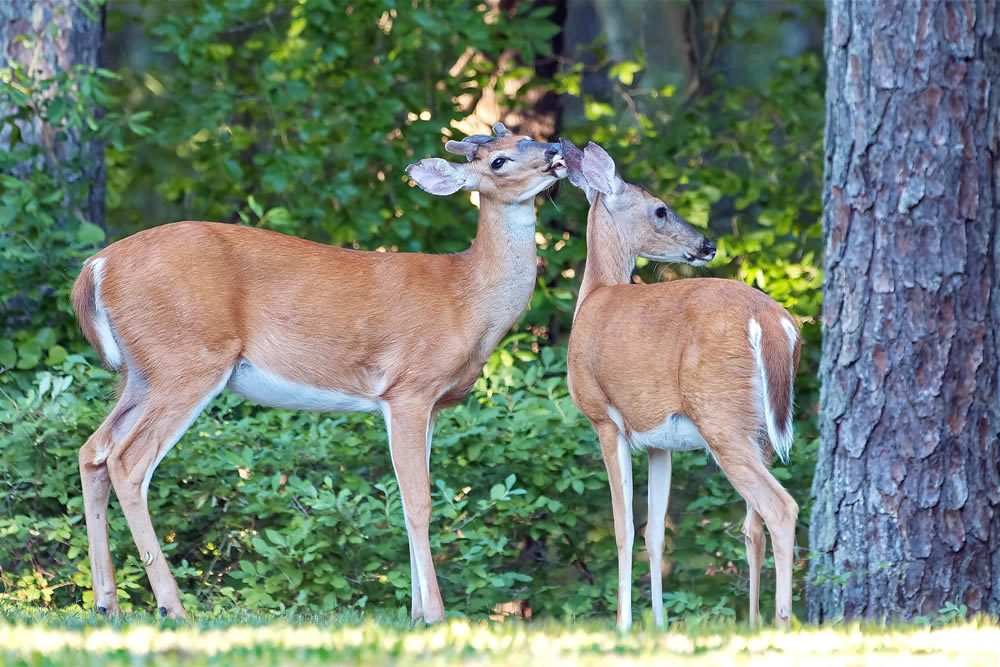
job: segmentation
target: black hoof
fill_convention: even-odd
[[[159,606],[159,613],[161,617],[166,617],[167,615],[167,611],[166,607],[161,606],[160,608]]]
[[[107,616],[107,611],[106,607],[102,606],[98,606],[96,610],[97,610],[97,613],[103,616]]]

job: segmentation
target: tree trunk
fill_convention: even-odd
[[[100,64],[104,33],[104,6],[88,0],[9,0],[0,4],[0,52],[3,56],[3,67],[18,62],[35,80],[43,80],[79,65],[96,67]],[[105,173],[102,146],[94,142],[82,144],[72,132],[56,144],[49,133],[36,119],[32,122],[18,122],[23,142],[44,146],[52,152],[52,160],[60,169],[73,158],[79,157],[83,172],[76,176],[91,184],[90,192],[83,212],[89,222],[104,226]],[[3,145],[9,144],[8,131],[4,130]],[[0,116],[8,115],[10,110],[0,108]],[[80,9],[83,4],[88,6],[88,13]],[[24,165],[29,172],[31,165]]]
[[[1000,435],[1000,158],[1000,9],[996,0],[827,0],[826,53],[828,71],[824,229],[826,240],[820,450],[815,479],[807,610],[811,622],[840,618],[905,619],[934,614],[950,603],[974,612],[1000,613],[1000,477],[997,458]]]

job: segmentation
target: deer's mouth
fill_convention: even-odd
[[[548,170],[546,170],[559,178],[564,178],[567,174],[567,164],[561,156],[556,156],[553,160]]]
[[[689,264],[693,266],[701,266],[705,264],[711,259],[700,256],[696,256],[691,253],[686,253],[682,256],[683,258],[683,262]]]

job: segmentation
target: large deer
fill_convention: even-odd
[[[107,366],[120,372],[125,382],[117,405],[79,452],[95,606],[100,613],[119,614],[105,515],[113,485],[146,569],[161,616],[185,617],[176,584],[156,537],[146,503],[147,489],[156,466],[211,400],[225,388],[260,404],[288,409],[381,412],[386,422],[391,456],[402,499],[410,553],[413,618],[439,622],[445,616],[429,545],[430,496],[429,457],[435,415],[441,408],[458,403],[468,394],[492,351],[528,305],[536,278],[534,197],[566,174],[558,146],[513,135],[498,123],[493,137],[478,135],[445,144],[447,151],[467,157],[467,164],[430,157],[407,167],[407,173],[425,192],[446,196],[462,189],[480,192],[479,226],[471,248],[454,255],[366,252],[327,246],[257,228],[204,222],[180,222],[149,229],[112,244],[89,258],[74,285],[72,299],[82,330]]]
[[[776,622],[785,627],[789,623],[794,535],[798,506],[768,470],[773,450],[785,461],[792,443],[792,384],[799,357],[799,333],[790,315],[768,296],[738,281],[704,278],[645,285],[628,285],[636,257],[700,265],[714,258],[715,247],[663,202],[639,186],[622,181],[610,156],[592,141],[583,152],[566,140],[561,143],[571,182],[585,191],[590,203],[587,233],[588,253],[568,350],[568,375],[572,398],[597,431],[609,478],[619,559],[618,624],[623,630],[631,626],[631,574],[633,539],[631,449],[647,450],[649,461],[647,547],[650,563],[654,622],[663,626],[661,564],[671,471],[671,451],[707,448],[748,506],[743,528],[750,570],[750,624],[759,624],[759,577],[765,546],[761,516],[771,532],[777,575]]]

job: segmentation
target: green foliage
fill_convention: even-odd
[[[226,394],[215,401],[161,465],[149,491],[149,504],[187,603],[191,608],[217,611],[238,606],[259,610],[312,612],[324,609],[406,608],[410,594],[408,552],[402,513],[380,419],[372,416],[334,416],[260,409]],[[432,545],[447,607],[475,617],[488,615],[498,603],[528,599],[536,616],[609,615],[615,606],[616,554],[604,473],[593,432],[566,395],[564,351],[546,347],[536,360],[505,365],[497,354],[495,368],[479,381],[474,400],[440,415],[431,462],[435,482]],[[18,410],[0,410],[0,423],[8,435],[0,478],[14,513],[0,517],[0,552],[5,553],[3,581],[9,597],[55,607],[91,602],[75,450],[111,407],[102,394],[111,376],[71,355],[58,369],[37,374],[38,386],[20,398]],[[698,498],[682,514],[669,557],[676,566],[666,585],[668,610],[678,615],[709,619],[746,615],[732,591],[746,585],[725,562],[742,560],[742,542],[735,527],[742,509],[725,480],[709,475],[708,488],[699,490],[707,456],[677,456],[674,497]],[[123,605],[127,609],[151,609],[152,601],[124,519],[113,501],[108,517]],[[637,603],[647,607],[645,583]],[[642,516],[642,497],[639,493],[636,516]],[[806,490],[789,486],[799,498]]]
[[[122,150],[127,137],[142,127],[134,116],[111,110],[97,115],[99,107],[114,107],[116,100],[109,88],[118,76],[106,70],[79,68],[42,79],[30,78],[19,65],[0,71],[0,106],[6,114],[0,121],[0,127],[9,137],[9,145],[0,150],[0,368],[29,371],[43,366],[59,365],[67,358],[66,343],[77,339],[67,296],[79,263],[105,240],[105,230],[86,218],[83,210],[92,184],[79,177],[90,154],[78,148],[96,140]],[[46,138],[41,143],[23,140],[23,133],[35,132]],[[14,377],[0,378],[0,385],[16,381]]]
[[[76,451],[110,409],[112,379],[78,335],[66,297],[80,261],[100,243],[176,218],[236,221],[351,247],[446,252],[466,247],[474,231],[475,209],[461,196],[435,199],[408,185],[401,170],[424,155],[442,156],[441,131],[465,115],[458,105],[479,89],[533,76],[523,67],[500,69],[500,53],[547,54],[555,27],[542,9],[489,19],[456,0],[396,7],[386,2],[275,4],[254,0],[139,4],[138,10],[157,51],[141,70],[77,71],[40,82],[13,70],[0,100],[19,121],[45,125],[57,140],[106,145],[108,233],[82,212],[88,185],[72,178],[82,157],[54,161],[14,131],[0,153],[0,482],[6,503],[0,514],[0,595],[51,609],[90,605],[89,574]],[[490,361],[467,402],[440,415],[434,438],[432,547],[446,605],[453,612],[482,618],[503,602],[528,601],[535,617],[612,617],[616,596],[617,559],[605,473],[593,431],[566,394],[564,342],[583,266],[586,201],[565,183],[556,206],[542,205],[539,216],[541,270],[530,311]],[[381,419],[370,415],[326,415],[267,410],[224,395],[213,403],[159,467],[149,492],[150,509],[188,607],[211,613],[236,607],[276,613],[382,609],[406,617],[410,592],[407,540]],[[806,340],[798,383],[801,412],[791,464],[774,472],[800,503],[805,524],[816,436],[811,414],[816,402],[819,293],[819,187],[822,102],[818,54],[782,61],[761,90],[719,85],[711,93],[684,100],[671,88],[639,91],[644,63],[618,63],[609,69],[621,99],[581,99],[584,116],[567,122],[566,135],[580,143],[592,138],[608,147],[627,176],[647,186],[716,238],[721,252],[711,270],[764,288],[802,320]],[[741,525],[745,506],[706,453],[675,455],[664,604],[691,625],[745,618],[747,585]],[[109,526],[123,607],[150,610],[152,601],[124,519],[113,500]],[[551,80],[530,80],[580,97],[582,67],[571,67]],[[638,552],[636,612],[649,610],[642,551]],[[644,466],[637,456],[635,524],[645,515]],[[643,264],[639,275],[647,281],[694,273]],[[132,17],[111,11],[109,29],[125,31]],[[773,574],[763,575],[765,609],[773,591]],[[500,93],[502,104],[513,109],[526,100]]]
[[[114,160],[125,167],[116,172],[109,201],[116,232],[131,232],[149,226],[148,205],[152,193],[163,221],[192,217],[252,224],[335,244],[444,252],[464,249],[474,233],[476,214],[465,197],[435,198],[408,184],[403,168],[422,157],[442,155],[441,129],[464,117],[454,98],[489,85],[494,75],[500,87],[511,74],[498,74],[492,58],[461,58],[473,47],[493,56],[508,48],[528,55],[548,45],[542,39],[554,26],[529,15],[519,16],[515,27],[502,15],[488,24],[462,0],[446,0],[396,8],[395,3],[366,1],[351,3],[323,0],[299,3],[217,0],[208,3],[187,1],[174,3],[143,2],[143,16],[160,55],[146,71],[124,73],[130,91],[129,102],[156,119],[151,132]],[[125,22],[128,17],[112,15],[112,22]]]

